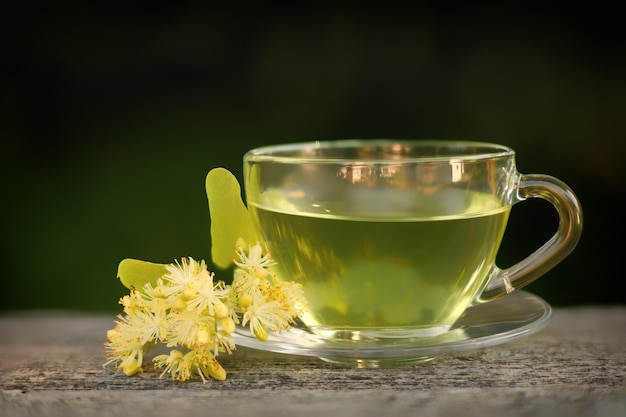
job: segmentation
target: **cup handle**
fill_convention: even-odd
[[[493,300],[521,288],[536,280],[554,267],[570,254],[579,241],[582,231],[582,211],[579,200],[569,186],[558,179],[548,175],[539,174],[519,175],[517,198],[514,204],[530,198],[541,198],[551,203],[555,208],[559,217],[559,227],[552,237],[537,250],[522,260],[508,268],[502,269],[495,266],[490,279],[484,290],[474,304]]]

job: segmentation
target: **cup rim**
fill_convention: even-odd
[[[336,157],[309,155],[302,153],[294,154],[294,151],[300,151],[320,149],[337,149],[341,148],[354,149],[365,146],[387,146],[398,145],[426,147],[444,146],[451,149],[458,148],[459,152],[442,155],[419,156],[385,157],[367,159],[367,163],[408,162],[430,162],[456,160],[480,160],[514,156],[515,152],[512,148],[495,142],[464,140],[434,139],[400,139],[382,138],[380,139],[335,139],[285,143],[261,146],[248,150],[244,155],[244,162],[259,162],[266,161],[286,163],[344,163],[358,161],[353,157]],[[463,148],[467,150],[471,148],[482,151],[467,152],[459,151]]]

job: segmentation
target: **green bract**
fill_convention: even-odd
[[[134,288],[140,291],[147,283],[151,283],[154,287],[158,278],[162,277],[167,272],[166,265],[133,259],[128,258],[121,261],[118,267],[117,277],[121,280],[122,284],[128,288]]]
[[[242,199],[240,184],[232,173],[224,168],[214,168],[206,176],[206,191],[208,199],[211,221],[212,261],[219,268],[227,268],[232,265],[237,241],[241,237],[247,244],[255,244],[257,240],[250,216]]]
[[[235,176],[225,168],[213,168],[206,176],[206,190],[209,206],[211,222],[212,260],[217,267],[224,269],[232,266],[237,240],[241,237],[247,244],[256,244],[257,238],[250,217],[241,195],[241,187]],[[141,290],[148,283],[156,286],[156,280],[164,275],[167,271],[167,264],[162,264],[128,258],[121,261],[118,267],[118,277],[124,286]]]

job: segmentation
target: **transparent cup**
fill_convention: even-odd
[[[514,149],[498,144],[462,141],[369,139],[324,141],[266,146],[251,150],[244,155],[244,177],[245,197],[254,226],[274,258],[279,279],[301,283],[307,303],[301,320],[310,332],[323,338],[349,340],[386,339],[436,336],[447,332],[469,307],[499,298],[527,285],[543,275],[569,255],[576,246],[582,231],[582,211],[575,193],[559,179],[544,174],[522,174],[517,171]],[[553,236],[533,253],[509,268],[498,268],[496,259],[512,207],[530,197],[549,201],[558,212],[559,226]]]

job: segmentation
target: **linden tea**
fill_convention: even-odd
[[[582,228],[581,210],[577,198],[568,186],[556,178],[541,174],[521,174],[516,170],[514,150],[502,145],[463,141],[368,139],[306,142],[262,147],[248,151],[244,156],[244,178],[247,206],[256,232],[277,263],[275,269],[282,280],[300,282],[307,304],[301,320],[310,331],[322,337],[355,340],[387,338],[428,337],[446,332],[469,307],[503,296],[537,279],[565,258],[577,244]],[[499,268],[495,262],[512,206],[530,198],[543,198],[554,206],[559,216],[559,226],[553,237],[524,259],[506,269]]]
[[[363,336],[385,336],[389,337],[434,334],[446,331],[481,290],[493,264],[506,226],[510,210],[509,206],[499,207],[486,196],[477,197],[473,200],[481,201],[486,210],[476,210],[476,202],[472,212],[442,217],[413,215],[390,218],[385,217],[372,219],[355,216],[314,215],[300,212],[288,213],[260,207],[254,204],[248,206],[253,220],[259,227],[277,265],[279,277],[301,283],[309,304],[302,319],[313,332],[325,336],[354,337],[356,331]]]

